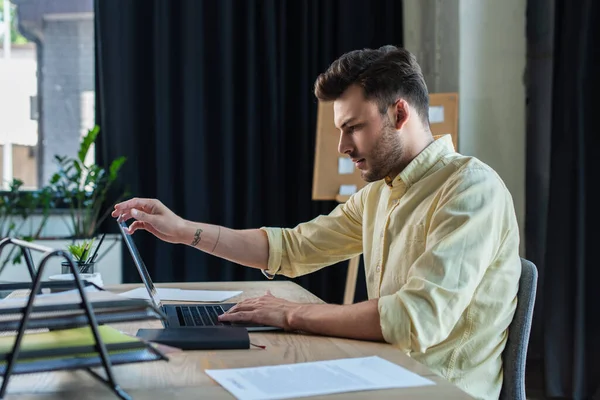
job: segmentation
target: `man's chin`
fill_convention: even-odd
[[[374,182],[379,180],[383,178],[379,178],[373,174],[368,170],[362,170],[361,173],[361,178],[365,181],[371,183],[369,182]]]
[[[371,169],[365,169],[360,171],[360,176],[362,180],[369,183],[379,181],[385,178],[385,174],[383,174],[379,171],[374,171]]]

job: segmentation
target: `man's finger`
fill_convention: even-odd
[[[252,322],[253,317],[253,313],[252,312],[244,311],[245,312],[228,313],[222,314],[218,316],[219,321],[236,322]]]
[[[131,224],[126,232],[131,235],[138,230],[144,230],[152,234],[158,238],[164,241],[168,241],[169,237],[163,234],[151,225],[148,223],[140,221],[136,221]]]
[[[129,211],[119,215],[115,215],[118,219],[119,222],[126,222],[132,218],[131,214]]]
[[[132,209],[136,209],[141,210],[150,214],[154,208],[156,200],[155,199],[141,198],[132,198],[132,199],[119,203],[114,206],[116,214],[121,213],[127,212]]]
[[[135,220],[145,222],[152,224],[156,222],[156,216],[143,211],[135,208],[131,209],[131,215]]]
[[[252,311],[256,309],[257,309],[256,304],[248,303],[238,303],[238,304],[227,311],[228,314],[243,312],[248,311]]]
[[[144,222],[138,221],[134,221],[129,227],[127,231],[127,233],[132,234],[136,231],[139,230],[147,230]]]
[[[125,219],[129,219],[131,218],[131,214],[130,213],[131,209],[116,209],[111,212],[111,216],[116,217],[114,218],[119,218],[120,221],[122,217],[127,216],[129,216]]]
[[[241,304],[244,304],[245,300],[237,303],[226,311],[225,313],[234,313],[238,311]]]

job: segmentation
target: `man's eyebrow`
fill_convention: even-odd
[[[344,129],[348,124],[356,120],[358,118],[354,117],[352,117],[348,119],[341,125],[340,129]]]

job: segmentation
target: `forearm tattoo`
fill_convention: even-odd
[[[191,244],[191,245],[195,247],[199,242],[201,239],[201,233],[204,231],[201,229],[197,229],[197,230],[194,235],[194,238]]]

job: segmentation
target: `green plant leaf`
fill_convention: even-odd
[[[10,185],[10,190],[13,191],[18,190],[23,186],[24,182],[21,180],[17,178],[13,178],[13,179]]]
[[[81,260],[81,258],[83,250],[79,245],[67,245],[67,247],[69,251],[73,256],[76,260]]]
[[[73,166],[76,171],[76,175],[75,173],[74,176],[75,178],[82,175],[83,170],[81,164],[78,162],[73,162]]]
[[[83,164],[89,150],[91,146],[95,141],[100,129],[96,124],[93,129],[89,130],[87,134],[83,138],[78,155],[79,161]]]
[[[22,257],[22,253],[20,250],[13,258],[11,261],[12,263],[16,265],[21,263]]]
[[[113,161],[110,166],[109,169],[109,179],[111,182],[115,180],[120,169],[126,160],[126,157],[122,156]]]
[[[58,173],[54,173],[50,181],[50,184],[53,185],[59,182],[61,175]]]
[[[74,259],[80,262],[84,262],[87,260],[94,241],[93,238],[89,240],[85,240],[78,244],[71,244],[67,245],[67,248],[72,255]]]

